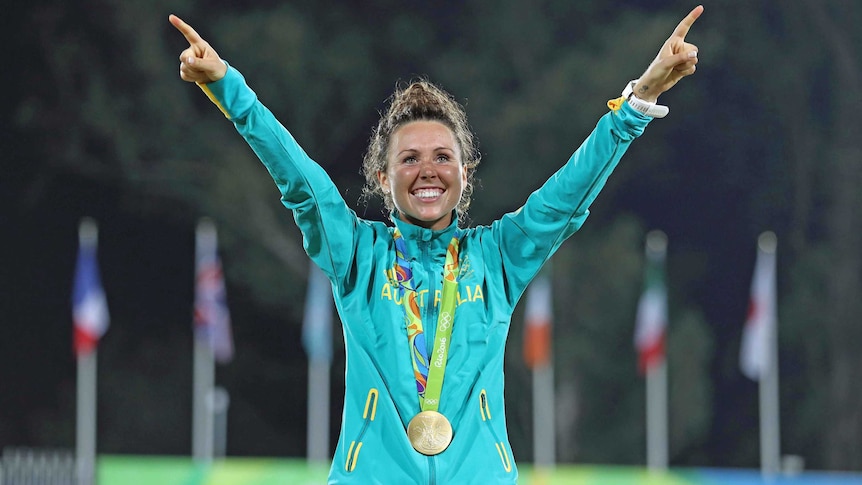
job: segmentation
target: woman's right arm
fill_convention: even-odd
[[[279,189],[283,204],[294,212],[294,217],[304,237],[304,248],[311,258],[330,276],[337,276],[347,269],[343,266],[353,257],[353,244],[357,220],[324,170],[308,156],[292,136],[260,101],[239,72],[221,59],[212,47],[187,24],[172,14],[168,20],[185,36],[190,45],[181,55],[180,76],[183,80],[196,83],[234,125],[266,167]]]

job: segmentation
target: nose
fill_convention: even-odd
[[[425,160],[421,163],[420,170],[420,176],[423,178],[433,178],[437,177],[436,168],[433,160]]]

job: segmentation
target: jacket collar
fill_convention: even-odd
[[[427,229],[404,221],[399,218],[397,211],[393,211],[390,215],[390,219],[395,226],[401,233],[407,244],[410,259],[415,259],[416,254],[418,253],[415,249],[419,243],[429,243],[433,249],[442,249],[445,255],[445,251],[458,226],[458,214],[453,210],[452,217],[452,222],[445,228],[438,230]]]

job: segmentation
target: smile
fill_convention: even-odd
[[[433,199],[439,197],[443,192],[443,190],[438,188],[423,188],[425,189],[420,189],[413,192],[413,195],[421,199]]]

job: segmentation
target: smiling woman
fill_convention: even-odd
[[[447,200],[454,198],[456,202],[449,210],[456,208],[462,222],[466,220],[473,189],[473,176],[480,159],[463,107],[447,93],[427,80],[420,80],[398,90],[391,96],[388,110],[381,118],[373,134],[363,162],[363,173],[367,182],[363,192],[366,197],[381,196],[390,212],[397,207],[402,214],[407,207],[398,207],[392,187],[384,187],[392,175],[389,171],[401,165],[414,165],[422,161],[422,157],[435,160],[440,167],[457,165],[462,172],[461,190],[458,194],[447,193]],[[429,189],[437,191],[441,182],[424,181]],[[426,179],[432,175],[426,171],[423,175]],[[425,148],[425,153],[418,152],[418,148]],[[448,212],[443,218],[449,218]]]
[[[267,168],[303,235],[306,252],[329,278],[344,330],[347,360],[343,420],[328,483],[517,483],[518,475],[505,425],[503,355],[512,314],[525,288],[564,241],[581,227],[595,198],[633,140],[642,134],[652,116],[663,116],[668,112],[655,104],[658,96],[695,70],[698,50],[683,39],[703,9],[698,6],[679,24],[640,79],[625,85],[624,96],[609,101],[610,111],[600,118],[594,130],[561,168],[517,210],[485,226],[461,227],[472,195],[472,176],[479,160],[463,108],[447,93],[428,81],[418,81],[395,91],[373,134],[363,164],[367,194],[381,196],[390,211],[390,224],[361,219],[349,208],[325,171],[313,161],[260,101],[239,72],[222,60],[211,46],[177,16],[169,20],[185,37],[190,46],[180,54],[180,78],[197,84],[235,126]]]
[[[414,121],[400,127],[393,135],[386,168],[377,172],[378,189],[384,193],[402,220],[430,229],[443,229],[451,223],[453,211],[461,200],[468,178],[468,170],[461,161],[459,148],[451,130],[445,125],[436,121]]]

